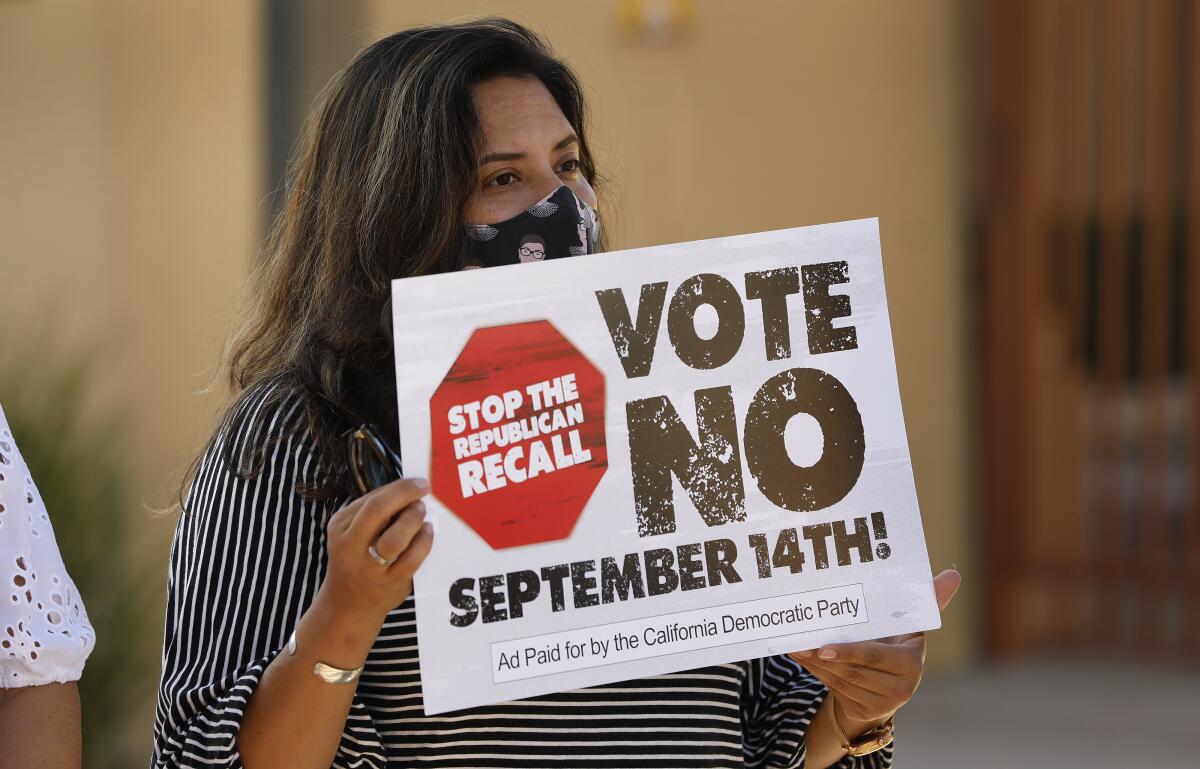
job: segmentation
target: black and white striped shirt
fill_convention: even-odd
[[[821,683],[784,655],[567,692],[431,717],[424,716],[419,678],[414,604],[411,598],[390,614],[368,656],[333,764],[337,769],[416,766],[441,767],[801,767],[805,757],[805,730],[827,692]],[[155,725],[152,767],[241,767],[236,738],[246,705],[267,668],[314,597],[326,570],[325,522],[345,501],[312,501],[299,496],[296,485],[313,484],[317,471],[314,442],[304,429],[293,436],[271,448],[261,474],[242,480],[223,461],[222,440],[245,441],[248,435],[220,436],[203,458],[178,523],[171,551],[162,671]],[[263,406],[264,387],[247,402],[275,435],[299,426],[304,417],[299,397],[289,397],[282,406]],[[860,759],[846,758],[836,766],[880,769],[891,765],[891,748]]]

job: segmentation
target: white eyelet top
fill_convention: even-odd
[[[0,409],[0,588],[0,689],[78,680],[95,641],[94,632],[75,586],[65,570],[46,509],[26,465],[19,452],[2,409]]]

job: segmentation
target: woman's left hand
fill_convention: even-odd
[[[912,697],[918,686],[923,672],[926,644],[924,631],[866,642],[826,645],[817,650],[795,652],[789,655],[822,681],[835,697],[837,704],[836,716],[844,731],[853,736],[887,720]],[[961,576],[956,570],[946,570],[937,575],[933,580],[939,611],[947,607],[961,583]]]

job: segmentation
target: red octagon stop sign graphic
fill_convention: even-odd
[[[431,481],[433,494],[496,550],[567,538],[608,466],[605,439],[605,388],[603,374],[546,320],[476,329],[431,398]]]

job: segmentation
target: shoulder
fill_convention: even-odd
[[[184,509],[189,512],[202,505],[202,499],[227,495],[236,491],[272,491],[278,496],[303,496],[307,490],[319,489],[326,483],[324,460],[309,424],[305,400],[299,390],[285,383],[271,382],[250,388],[235,398],[219,422],[200,459],[185,500]]]
[[[311,445],[313,441],[307,423],[304,398],[298,389],[283,382],[276,381],[258,385],[248,389],[235,398],[217,427],[213,443],[233,444],[246,447],[278,437],[298,437],[303,445]]]

